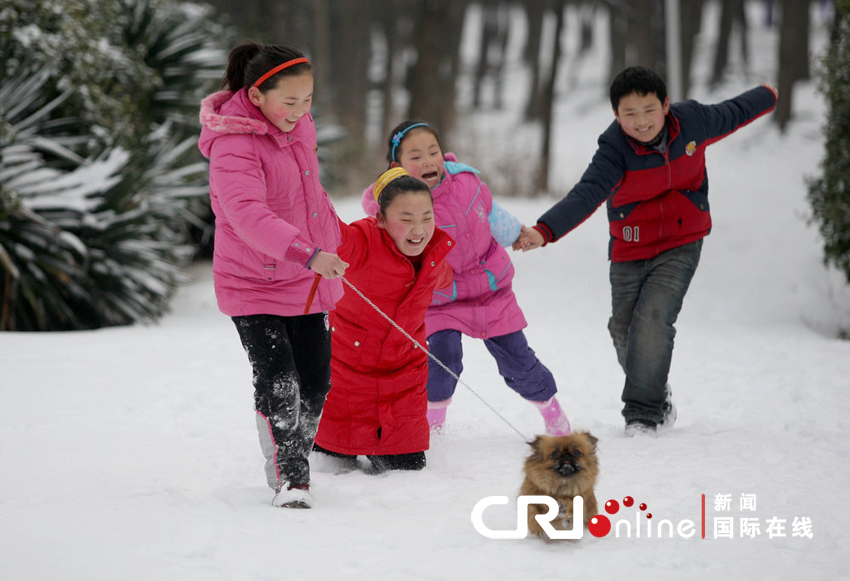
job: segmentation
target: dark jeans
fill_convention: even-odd
[[[534,401],[543,402],[555,395],[557,389],[553,375],[539,360],[533,350],[529,347],[525,335],[521,330],[510,334],[484,339],[485,346],[496,361],[500,375],[504,378],[507,385],[525,399]],[[463,369],[462,335],[460,331],[448,329],[433,333],[427,338],[428,347],[431,354],[442,362],[459,377]],[[428,400],[433,402],[448,400],[456,389],[457,381],[430,358],[428,359],[429,373],[427,386]]]
[[[608,326],[616,351],[618,360],[626,375],[622,398],[624,405],[622,413],[626,420],[642,419],[660,422],[663,416],[662,410],[665,399],[665,386],[668,380],[676,331],[674,326],[690,283],[698,265],[701,253],[702,240],[666,251],[652,259],[616,263],[610,265],[610,280],[612,292],[612,314]]]
[[[288,317],[269,315],[232,317],[253,369],[254,398],[260,441],[266,461],[266,475],[270,487],[279,491],[283,485],[309,484],[310,479],[308,458],[311,450],[326,397],[330,389],[331,372],[330,367],[331,343],[326,312],[309,315]]]

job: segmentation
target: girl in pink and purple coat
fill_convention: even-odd
[[[570,424],[556,397],[557,387],[551,372],[542,364],[529,346],[522,330],[527,324],[512,289],[514,268],[504,247],[512,244],[520,234],[521,224],[494,202],[488,187],[479,177],[477,170],[459,163],[452,153],[443,154],[437,131],[427,123],[409,120],[397,125],[389,138],[387,159],[390,167],[402,167],[414,177],[424,181],[432,190],[436,225],[451,235],[457,242],[456,249],[446,257],[454,273],[453,287],[435,294],[426,316],[427,343],[430,352],[459,377],[463,369],[462,334],[484,341],[507,385],[539,410],[544,420],[546,434],[564,435],[570,432]],[[432,430],[439,431],[444,425],[447,411],[458,382],[429,358],[428,397],[427,417]],[[370,187],[363,193],[363,207],[367,214],[375,216],[377,209]]]
[[[269,486],[275,490],[274,506],[308,508],[312,505],[308,460],[330,383],[331,338],[327,313],[344,294],[340,278],[348,265],[334,253],[341,239],[336,213],[319,180],[316,128],[309,113],[313,90],[311,63],[300,53],[284,46],[268,46],[248,41],[237,46],[231,53],[221,91],[202,100],[200,150],[210,161],[210,197],[216,221],[213,267],[215,291],[220,310],[233,320],[252,367],[256,418]]]

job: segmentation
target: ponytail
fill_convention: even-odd
[[[246,86],[251,86],[275,68],[283,64],[296,59],[303,59],[304,55],[300,51],[281,45],[264,46],[261,42],[246,40],[241,43],[230,52],[227,68],[221,83],[221,88],[235,92]],[[305,60],[284,68],[262,80],[258,87],[262,91],[274,89],[282,76],[291,75],[298,75],[312,70],[311,64]]]

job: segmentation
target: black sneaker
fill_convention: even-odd
[[[337,474],[343,474],[351,472],[359,468],[357,456],[334,452],[326,449],[314,444],[310,458],[310,468],[317,472]]]
[[[373,473],[379,474],[391,470],[422,470],[426,465],[426,459],[424,451],[415,453],[384,455],[371,455],[366,457],[372,462]]]
[[[627,421],[625,428],[625,433],[626,437],[632,437],[642,435],[648,435],[652,436],[656,435],[657,429],[657,423],[650,420],[640,419],[633,419]]]
[[[272,503],[274,507],[279,507],[299,509],[308,509],[312,507],[313,503],[313,499],[310,493],[308,484],[292,485],[284,484],[283,488],[277,491]]]

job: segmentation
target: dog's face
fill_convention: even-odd
[[[526,477],[549,495],[577,495],[586,490],[592,490],[598,470],[598,464],[596,454],[596,444],[598,440],[588,432],[578,432],[563,436],[538,436],[530,444],[532,451],[525,464]]]

